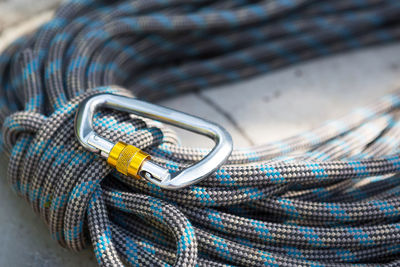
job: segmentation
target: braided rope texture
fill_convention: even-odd
[[[0,54],[0,121],[2,128],[2,149],[9,159],[8,176],[10,186],[42,217],[54,239],[62,246],[78,251],[92,244],[98,263],[103,266],[135,265],[144,266],[346,266],[351,264],[374,266],[400,266],[400,180],[397,174],[400,170],[400,92],[385,96],[374,103],[314,129],[280,141],[234,151],[226,164],[199,184],[177,191],[164,190],[148,182],[127,177],[114,171],[104,160],[80,147],[74,135],[73,120],[78,104],[93,94],[104,92],[155,100],[222,83],[239,80],[312,58],[366,46],[397,41],[400,37],[400,2],[396,0],[218,0],[152,0],[116,1],[72,0],[59,7],[53,19],[32,33],[18,39]],[[94,124],[96,132],[114,142],[121,141],[137,146],[151,155],[153,160],[173,173],[195,163],[208,153],[208,149],[181,147],[173,131],[158,122],[110,110],[102,110],[95,115]]]

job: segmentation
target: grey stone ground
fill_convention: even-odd
[[[371,48],[312,61],[299,65],[287,68],[243,82],[218,87],[162,101],[161,104],[215,121],[228,129],[234,138],[235,146],[244,146],[276,140],[316,126],[325,120],[334,118],[349,111],[354,107],[365,104],[388,92],[400,87],[400,43],[387,46]],[[96,266],[95,260],[91,249],[78,253],[71,252],[59,247],[51,238],[44,224],[23,200],[19,198],[10,190],[6,181],[6,167],[3,161],[0,166],[0,266]],[[33,2],[25,0],[13,1],[0,1],[0,50],[11,40],[23,32],[50,18],[51,12],[44,11],[54,6],[55,1],[37,1],[34,7],[24,7],[24,3]],[[182,144],[197,146],[211,145],[194,135],[178,130],[182,137]],[[29,20],[21,23],[21,18]]]

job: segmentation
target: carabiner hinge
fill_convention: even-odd
[[[80,104],[75,120],[75,133],[80,144],[90,151],[97,153],[106,159],[109,164],[125,175],[137,178],[143,178],[163,188],[172,189],[179,189],[197,183],[215,171],[229,156],[233,148],[232,138],[227,131],[221,127],[213,123],[191,115],[135,99],[111,94],[98,94],[88,98]],[[137,148],[131,145],[121,142],[114,143],[97,134],[93,129],[93,116],[95,111],[101,107],[105,107],[122,111],[126,111],[137,115],[146,117],[189,130],[213,139],[216,144],[209,154],[197,163],[172,175],[168,170],[158,165],[151,161],[151,156]]]

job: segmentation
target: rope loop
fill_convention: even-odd
[[[104,222],[104,238],[111,240],[111,225],[103,212],[96,209],[102,202],[100,193],[95,194],[96,190],[101,192],[101,182],[110,174],[111,169],[104,160],[81,148],[74,136],[73,125],[74,117],[78,104],[87,97],[100,92],[109,93],[131,95],[124,89],[114,86],[90,90],[66,103],[48,117],[41,114],[25,111],[14,113],[7,118],[3,125],[3,136],[5,144],[12,149],[10,161],[9,176],[12,187],[30,203],[35,211],[39,213],[49,227],[51,234],[61,245],[77,251],[82,249],[88,245],[88,235],[86,223],[89,217],[89,224],[99,225]],[[143,119],[118,112],[100,111],[94,116],[94,130],[113,141],[123,140],[142,148],[160,145],[165,142],[163,131],[153,126],[149,126]],[[142,216],[147,216],[158,219],[161,224],[166,223],[176,238],[178,249],[176,256],[177,264],[193,265],[197,257],[197,247],[193,230],[188,220],[177,209],[170,205],[154,198],[143,196],[135,196],[139,199],[136,205],[131,208],[130,212],[138,213],[134,207],[140,207]],[[96,231],[91,233],[95,246],[100,246],[96,252],[99,261],[108,253],[113,255],[115,262],[119,262],[117,254],[113,250],[113,244],[110,240],[105,246],[104,241]],[[146,205],[159,205],[158,210],[167,210],[156,216],[147,209],[142,209]],[[113,229],[121,235],[119,227],[114,224]],[[175,136],[168,139],[173,140]]]
[[[36,113],[24,111],[20,111],[12,114],[6,118],[3,124],[2,129],[2,133],[3,141],[8,151],[17,143],[18,137],[22,134],[28,134],[32,135],[39,131],[41,127],[45,122],[47,118],[43,115],[39,113]]]

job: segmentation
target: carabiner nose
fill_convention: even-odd
[[[88,98],[79,105],[75,120],[75,133],[78,140],[83,147],[106,158],[108,163],[122,173],[129,176],[139,178],[143,178],[163,188],[172,189],[177,189],[192,185],[202,180],[216,170],[228,158],[232,151],[233,147],[232,138],[226,130],[216,124],[194,116],[181,112],[135,99],[111,94],[98,94]],[[137,148],[131,145],[121,142],[113,143],[95,133],[93,129],[93,115],[100,107],[104,107],[132,113],[136,115],[146,117],[182,128],[208,137],[214,140],[216,144],[209,154],[197,163],[172,175],[164,168],[151,161],[151,156]]]

